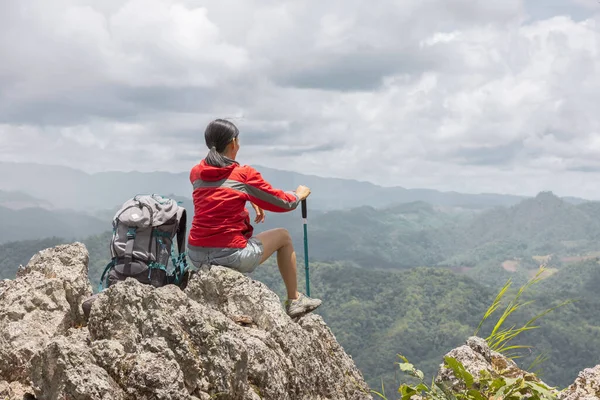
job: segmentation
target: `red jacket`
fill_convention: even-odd
[[[300,201],[294,193],[275,189],[253,168],[249,166],[241,166],[235,163],[223,168],[209,166],[203,159],[199,164],[193,167],[190,174],[190,180],[193,186],[193,199],[195,211],[188,242],[191,246],[226,248],[244,248],[253,231],[248,210],[244,206],[249,201],[266,210],[274,212],[285,212],[295,210]]]

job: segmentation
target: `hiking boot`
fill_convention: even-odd
[[[285,308],[288,315],[293,318],[298,317],[313,311],[321,305],[322,301],[318,299],[313,299],[301,293],[300,292],[298,298],[294,300],[286,300],[285,304]]]

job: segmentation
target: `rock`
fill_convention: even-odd
[[[499,353],[491,350],[484,339],[477,337],[469,337],[466,344],[450,351],[446,356],[454,358],[461,363],[470,374],[474,377],[477,382],[481,372],[484,371],[495,377],[501,376],[507,378],[525,378],[530,381],[539,382],[548,386],[532,374],[520,369],[515,362]],[[440,369],[436,378],[436,383],[444,385],[452,391],[459,391],[465,389],[465,383],[456,377],[452,370],[441,365]]]
[[[79,332],[73,332],[68,336],[59,336],[51,340],[43,350],[32,359],[31,378],[35,393],[38,400],[60,400],[64,399],[81,400],[121,400],[126,398],[125,393],[108,373],[96,364],[96,360],[87,344],[87,329],[80,329]]]
[[[600,399],[600,365],[593,368],[586,369],[580,373],[574,383],[564,390],[559,397],[562,400],[596,400]]]
[[[471,350],[480,355],[488,362],[492,362],[492,352],[489,347],[485,339],[478,337],[474,336],[467,339],[466,344]]]
[[[20,381],[27,384],[29,380],[28,371],[31,358],[41,351],[53,337],[65,334],[69,328],[80,323],[82,319],[79,307],[81,301],[91,294],[91,287],[87,275],[88,252],[83,245],[76,243],[42,251],[33,257],[27,266],[19,269],[16,280],[3,282],[0,286],[0,378],[9,381]]]
[[[338,398],[358,399],[371,397],[365,394],[368,389],[353,361],[343,350],[320,316],[313,313],[302,318],[296,323],[287,316],[278,297],[261,282],[254,281],[230,269],[221,267],[204,268],[190,280],[186,292],[190,298],[233,319],[238,315],[249,316],[256,325],[256,329],[245,328],[241,331],[247,347],[255,357],[250,357],[248,368],[248,380],[254,384],[264,398],[309,398],[313,399]],[[298,393],[300,397],[286,397],[288,391]]]
[[[71,325],[82,324],[84,320],[83,311],[80,304],[92,294],[92,288],[88,278],[88,271],[89,255],[85,246],[79,242],[71,245],[63,245],[41,251],[34,255],[26,267],[19,268],[17,272],[17,279],[21,276],[25,276],[35,271],[40,273],[47,277],[59,279],[63,283],[65,295],[67,300],[71,306]]]
[[[80,243],[42,251],[25,267],[20,269],[15,281],[0,281],[0,393],[4,398],[23,400],[24,393],[34,393],[38,400],[89,399],[114,400],[205,400],[216,398],[224,400],[371,399],[368,388],[351,358],[345,353],[320,316],[312,314],[293,321],[284,311],[280,299],[264,285],[227,268],[216,267],[204,270],[190,278],[184,291],[173,285],[157,288],[129,279],[112,286],[95,297],[85,326],[82,303],[91,296],[91,287],[87,278],[88,253]]]
[[[494,371],[491,361],[491,351],[485,340],[477,337],[472,337],[468,339],[466,344],[450,351],[445,357],[451,357],[461,362],[467,371],[475,377],[478,377],[481,371],[486,371],[493,375]],[[466,389],[464,383],[456,377],[451,369],[447,368],[442,365],[435,382],[444,384],[449,388],[454,391]]]
[[[18,382],[9,383],[5,381],[0,381],[0,399],[5,400],[35,400],[35,397],[33,395],[33,390],[29,387],[22,384]]]
[[[259,329],[268,331],[278,327],[288,325],[290,320],[282,307],[279,297],[261,282],[252,280],[229,268],[215,266],[213,267],[205,267],[191,278],[185,292],[193,299],[231,318],[241,315],[245,315],[253,321]]]
[[[201,399],[219,394],[223,399],[369,399],[368,388],[352,360],[345,353],[321,318],[315,315],[309,315],[294,323],[284,312],[278,297],[265,286],[229,269],[214,267],[195,275],[190,281],[185,293],[173,285],[156,289],[129,279],[106,290],[96,299],[88,324],[93,351],[99,364],[133,397],[167,399],[197,397]],[[244,321],[253,323],[250,327],[239,326],[240,317]]]

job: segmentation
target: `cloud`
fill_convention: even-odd
[[[187,170],[205,154],[204,126],[215,117],[228,117],[240,127],[242,148],[239,161],[313,174],[367,180],[381,184],[466,191],[533,194],[541,190],[600,199],[600,189],[584,182],[600,178],[600,121],[596,116],[600,93],[600,5],[588,0],[550,1],[543,8],[535,1],[474,2],[466,0],[415,0],[372,2],[353,0],[282,2],[271,0],[109,0],[101,2],[89,0],[28,0],[0,3],[0,161],[32,161],[67,165],[89,171],[116,170]]]

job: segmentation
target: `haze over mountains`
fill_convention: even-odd
[[[191,198],[191,188],[188,172],[177,173],[159,172],[146,173],[136,172],[109,172],[90,174],[66,167],[24,163],[12,163],[0,162],[0,190],[13,192],[18,191],[48,202],[58,209],[71,209],[88,211],[109,209],[138,193],[157,193]],[[309,186],[313,192],[310,199],[310,208],[316,210],[333,210],[346,209],[366,205],[377,207],[416,201],[424,201],[437,206],[474,208],[476,209],[514,205],[526,197],[521,196],[497,194],[466,194],[425,189],[407,189],[400,187],[382,187],[367,182],[312,176],[258,166],[256,167],[273,186],[287,190],[294,190],[300,183]],[[578,204],[582,199],[567,199]]]
[[[497,264],[504,257],[543,255],[555,251],[567,256],[591,249],[593,241],[600,237],[600,224],[596,222],[600,204],[571,198],[561,199],[547,192],[533,198],[496,194],[475,195],[416,189],[388,188],[362,182],[316,177],[258,167],[274,186],[288,189],[304,183],[313,189],[309,204],[311,256],[319,260],[342,260],[373,268],[407,268],[419,265],[444,265],[454,267],[472,267],[477,261],[494,260]],[[191,192],[187,174],[123,172],[89,174],[70,168],[32,164],[0,163],[0,171],[5,178],[0,183],[0,217],[4,228],[0,234],[0,243],[57,236],[67,239],[81,238],[110,230],[114,212],[124,200],[138,193],[157,193],[174,196],[192,214]],[[302,238],[300,216],[296,212],[276,215],[268,212],[266,223],[254,226],[257,232],[280,226],[287,228],[300,247]]]
[[[567,198],[562,199],[549,192],[541,193],[534,198],[500,195],[475,195],[397,188],[386,188],[362,182],[323,178],[261,168],[266,178],[278,187],[289,188],[301,183],[309,184],[314,191],[309,201],[310,253],[312,259],[326,262],[343,261],[368,269],[384,268],[403,269],[426,265],[448,267],[474,275],[480,274],[483,282],[491,280],[490,270],[500,276],[507,276],[506,268],[522,271],[535,269],[540,263],[534,258],[555,254],[554,264],[565,258],[592,254],[600,249],[596,244],[600,236],[600,203]],[[79,239],[109,231],[114,212],[125,199],[138,193],[178,194],[174,198],[193,214],[187,174],[153,173],[125,173],[115,172],[90,175],[73,169],[32,164],[14,164],[2,163],[0,167],[7,177],[0,188],[26,204],[52,204],[55,209],[37,207],[12,209],[0,206],[0,217],[5,228],[0,235],[0,243],[57,236],[67,239]],[[255,225],[256,232],[284,226],[290,231],[298,249],[302,247],[302,226],[298,211],[284,214],[267,213],[266,223]],[[341,209],[330,209],[337,204]]]

